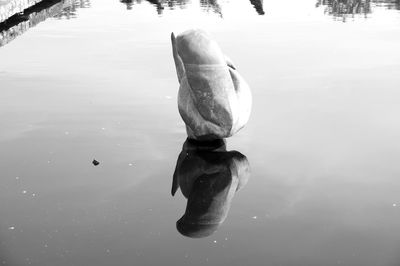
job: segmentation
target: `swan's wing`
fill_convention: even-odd
[[[250,89],[247,83],[235,69],[229,68],[230,75],[232,80],[238,101],[238,114],[239,114],[238,118],[235,122],[230,134],[233,135],[244,126],[247,122],[250,116],[252,103],[252,97]]]

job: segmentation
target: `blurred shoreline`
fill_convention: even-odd
[[[75,16],[76,8],[89,7],[91,2],[82,0],[44,0],[26,9],[21,13],[16,14],[0,24],[0,47],[5,45],[13,40],[17,37],[33,27],[44,21],[49,18],[53,17],[58,18],[64,18],[68,19]]]

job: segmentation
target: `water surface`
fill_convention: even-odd
[[[46,17],[0,48],[0,258],[4,265],[328,265],[398,265],[400,261],[400,166],[399,122],[400,104],[400,17],[398,1],[264,1],[261,6],[255,1],[118,1],[92,0],[81,5],[64,5],[60,12]],[[225,220],[210,236],[195,239],[184,236],[176,230],[176,223],[185,213],[187,200],[179,190],[171,197],[174,171],[186,137],[183,123],[178,113],[176,99],[178,86],[169,39],[171,31],[178,33],[192,27],[206,29],[211,33],[251,86],[254,103],[250,122],[239,134],[227,140],[226,151],[236,151],[246,157],[252,172],[247,184],[234,194]],[[92,164],[93,158],[101,162],[97,167]]]

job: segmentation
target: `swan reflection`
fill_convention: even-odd
[[[236,192],[245,186],[250,176],[250,168],[246,156],[236,151],[226,151],[226,142],[223,140],[217,140],[210,142],[199,142],[187,139],[178,158],[173,178],[173,183],[171,192],[174,196],[179,187],[182,193],[187,200],[187,206],[184,214],[176,223],[177,229],[182,235],[194,238],[199,238],[211,235],[226,218],[229,211],[232,200]]]

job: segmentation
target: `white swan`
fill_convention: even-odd
[[[179,35],[175,38],[174,32],[171,35],[173,53],[176,69],[180,86],[178,96],[178,106],[179,112],[186,125],[187,134],[189,138],[200,140],[210,140],[230,137],[242,128],[247,122],[250,115],[252,100],[251,93],[249,87],[242,77],[240,76],[232,62],[224,55],[216,42],[203,30],[188,30]]]

